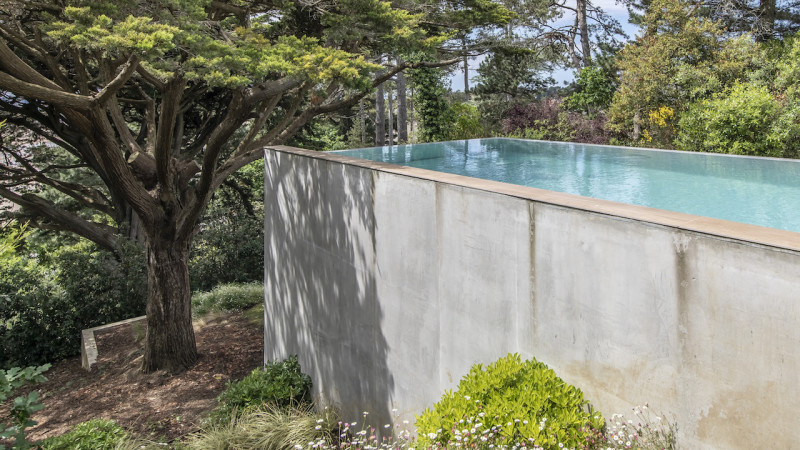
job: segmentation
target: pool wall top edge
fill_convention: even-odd
[[[330,161],[358,167],[474,189],[498,193],[508,196],[611,216],[635,220],[678,229],[702,233],[722,238],[767,246],[789,251],[800,252],[800,233],[665,210],[598,199],[465,176],[350,157],[331,152],[321,152],[286,146],[270,146],[265,149],[299,156]],[[651,149],[655,151],[670,151],[672,150]]]

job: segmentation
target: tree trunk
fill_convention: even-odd
[[[399,143],[408,143],[407,105],[406,90],[407,89],[405,76],[404,72],[399,72],[397,75],[397,101],[398,105],[397,110],[397,119],[398,139]],[[398,61],[399,65],[403,61]]]
[[[758,15],[755,32],[755,40],[758,42],[764,42],[773,39],[775,35],[776,4],[776,0],[760,0],[757,12]]]
[[[383,84],[377,86],[375,107],[376,111],[375,134],[375,146],[384,146],[386,136],[385,129],[385,116],[384,93]]]
[[[465,100],[468,101],[470,100],[469,79],[469,72],[467,50],[466,35],[462,35],[462,49],[464,53],[463,58],[464,83]]]
[[[364,145],[367,141],[366,132],[366,123],[364,109],[364,103],[363,98],[359,100],[359,124],[361,133],[360,138],[360,143]]]
[[[133,210],[130,206],[126,206],[125,210],[126,216],[125,221],[128,240],[144,246],[145,242],[145,234],[143,229],[141,220],[137,214]]]
[[[411,120],[409,120],[409,135],[411,135],[418,129],[418,125],[416,121],[415,107],[414,100],[414,87],[413,82],[410,87],[410,91],[411,93],[410,97],[407,102],[408,107],[407,110],[410,114]]]
[[[189,247],[188,243],[177,243],[171,239],[155,236],[147,240],[148,287],[146,343],[142,369],[146,374],[157,370],[164,370],[170,373],[179,372],[192,366],[197,360],[197,352],[191,314],[190,289],[188,266]]]
[[[578,32],[580,38],[582,57],[582,68],[591,65],[591,52],[587,21],[587,6],[588,0],[577,0],[577,6],[576,4]]]
[[[387,82],[387,97],[388,107],[387,111],[388,129],[388,145],[394,145],[394,135],[393,100],[393,96],[391,87]]]

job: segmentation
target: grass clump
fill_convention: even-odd
[[[309,376],[302,372],[296,355],[280,362],[267,362],[263,368],[257,368],[247,376],[238,382],[230,383],[219,397],[219,407],[210,414],[211,423],[227,424],[235,414],[262,408],[267,404],[273,405],[278,408],[284,408],[307,404],[311,404],[311,394],[312,382]]]
[[[109,420],[97,419],[84,422],[77,425],[69,432],[61,436],[50,438],[44,441],[39,444],[43,450],[110,450],[118,448],[129,438],[128,433],[114,422]]]
[[[456,391],[448,391],[432,409],[426,409],[416,420],[420,447],[487,446],[509,448],[522,445],[547,449],[582,448],[604,427],[604,420],[600,412],[592,412],[579,389],[566,383],[544,364],[535,360],[522,361],[518,354],[510,354],[484,368],[481,364],[475,364],[467,375],[462,378]]]
[[[267,404],[258,409],[253,409],[231,418],[227,423],[215,424],[204,430],[189,436],[184,442],[189,449],[206,450],[239,449],[283,449],[308,448],[312,442],[319,447],[336,440],[337,432],[337,415],[332,411],[327,409],[317,413],[310,404],[281,407],[275,404]]]
[[[264,288],[262,283],[234,283],[220,285],[207,292],[197,292],[192,295],[192,305],[193,311],[196,316],[202,316],[214,312],[240,312],[257,305],[263,304],[264,298]]]

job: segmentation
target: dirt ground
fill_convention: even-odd
[[[195,323],[197,347],[200,355],[198,363],[188,371],[177,375],[158,373],[144,375],[139,372],[141,363],[144,326],[141,322],[95,333],[98,351],[97,363],[89,373],[82,368],[80,356],[54,364],[45,375],[49,381],[35,386],[42,395],[45,408],[33,417],[39,424],[28,431],[29,438],[34,441],[62,434],[78,423],[95,418],[111,419],[127,430],[140,437],[152,440],[169,441],[199,429],[205,413],[216,406],[216,399],[228,381],[240,379],[263,363],[263,328],[240,314],[232,314],[203,320]],[[0,407],[0,418],[7,415],[10,401]]]

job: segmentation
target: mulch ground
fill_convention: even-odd
[[[200,358],[195,366],[181,374],[173,375],[159,372],[145,375],[140,373],[144,327],[142,322],[124,325],[95,334],[98,351],[97,363],[89,373],[82,368],[80,356],[54,364],[45,375],[49,380],[34,387],[42,394],[45,408],[34,416],[39,425],[28,430],[29,440],[38,440],[62,434],[78,423],[95,418],[110,419],[135,435],[152,440],[171,441],[199,429],[205,414],[216,406],[216,399],[229,380],[238,380],[263,364],[263,328],[249,321],[240,314],[230,314],[195,323],[196,340]],[[7,416],[9,405],[0,405],[0,417]]]

